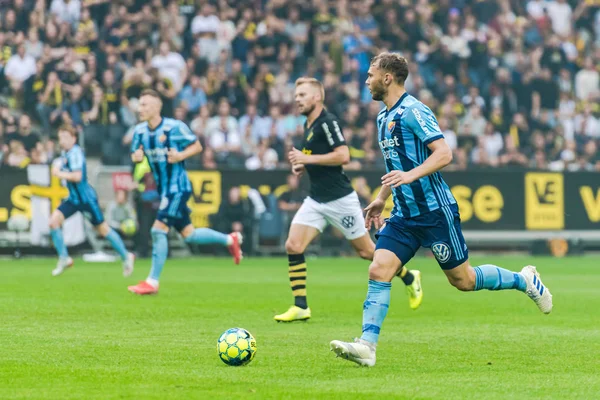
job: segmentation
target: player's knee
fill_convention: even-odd
[[[301,254],[304,252],[305,248],[301,242],[297,240],[291,239],[293,238],[288,238],[285,244],[285,248],[287,253],[290,254]]]
[[[473,291],[475,287],[475,279],[467,275],[468,276],[455,277],[449,276],[448,279],[452,286],[461,291]]]
[[[109,233],[110,232],[110,228],[108,224],[105,222],[96,227],[97,232],[103,237],[105,238]]]
[[[153,227],[151,230],[151,235],[153,242],[156,242],[160,240],[164,237],[165,239],[167,236],[168,232],[163,230],[159,228]]]
[[[61,226],[60,219],[54,216],[50,218],[49,225],[50,229],[54,229],[52,230],[59,229]]]
[[[369,267],[369,279],[377,281],[389,281],[390,268],[375,261],[373,261]]]

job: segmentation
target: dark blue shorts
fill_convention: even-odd
[[[187,226],[191,223],[190,215],[191,211],[187,206],[187,203],[191,195],[191,192],[181,192],[183,193],[169,194],[162,197],[158,213],[156,219],[168,226],[174,228],[178,231],[182,231]]]
[[[452,269],[464,263],[468,258],[468,250],[462,232],[457,204],[453,204],[412,218],[403,218],[395,216],[387,220],[385,225],[376,235],[377,240],[376,249],[385,249],[391,251],[399,258],[403,265],[407,264],[420,247],[430,248],[442,269]]]
[[[93,200],[87,203],[75,204],[69,200],[64,200],[57,209],[64,215],[64,219],[67,219],[77,212],[81,212],[84,216],[87,219],[95,226],[101,225],[104,221],[103,214],[97,201]]]

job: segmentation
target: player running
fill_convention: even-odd
[[[69,255],[65,244],[61,227],[64,221],[78,211],[91,221],[98,233],[103,237],[107,239],[120,256],[123,262],[123,276],[128,277],[133,272],[135,258],[133,254],[128,252],[119,234],[106,223],[99,206],[96,192],[87,181],[86,161],[84,152],[77,142],[77,132],[73,127],[64,125],[59,128],[58,135],[59,145],[62,150],[62,166],[55,165],[52,169],[52,174],[62,180],[66,181],[69,195],[52,214],[50,220],[50,231],[54,246],[57,251],[59,258],[56,268],[52,272],[53,277],[61,274],[68,268],[73,267],[73,260]]]
[[[379,144],[385,160],[387,172],[382,178],[383,187],[377,199],[367,207],[366,224],[379,226],[381,213],[388,196],[393,195],[394,207],[391,216],[379,232],[374,259],[369,268],[368,294],[363,307],[362,336],[353,343],[332,340],[330,347],[337,355],[363,366],[374,366],[376,359],[376,347],[382,323],[386,316],[390,300],[391,281],[398,269],[407,264],[421,246],[430,248],[451,284],[461,291],[496,290],[515,289],[526,293],[544,314],[552,311],[552,296],[541,280],[535,266],[526,266],[518,273],[489,264],[472,267],[468,259],[468,251],[462,234],[457,203],[438,171],[451,162],[452,154],[430,109],[405,91],[404,83],[408,75],[407,61],[396,53],[382,53],[373,59],[368,72],[367,84],[374,100],[383,101],[386,106],[377,117]]]
[[[285,247],[288,254],[289,266],[289,277],[295,303],[284,313],[273,317],[277,322],[288,322],[310,319],[311,311],[307,304],[306,293],[306,284],[307,272],[304,251],[311,242],[329,223],[341,231],[362,259],[372,260],[375,246],[365,226],[363,214],[357,193],[353,189],[341,166],[349,162],[350,155],[337,118],[324,108],[324,87],[317,79],[304,77],[296,80],[295,100],[301,114],[307,117],[302,151],[294,148],[289,154],[293,174],[300,175],[306,170],[311,180],[310,196],[306,198],[292,221]],[[396,272],[406,285],[410,307],[415,310],[421,303],[423,295],[419,271],[411,271],[403,268]]]
[[[202,146],[196,137],[183,122],[168,118],[164,118],[160,115],[162,103],[157,92],[148,89],[143,91],[140,97],[139,112],[141,123],[136,126],[131,146],[132,161],[138,163],[147,157],[161,196],[161,200],[157,217],[151,230],[153,248],[151,270],[147,279],[134,286],[128,286],[130,292],[141,295],[149,295],[158,293],[159,285],[159,278],[168,255],[168,241],[167,237],[170,227],[175,228],[183,237],[187,244],[219,244],[228,248],[234,259],[235,264],[239,264],[242,257],[241,247],[242,235],[234,232],[228,235],[206,228],[194,229],[190,219],[190,209],[186,206],[192,192],[192,186],[185,169],[184,160],[202,152]]]

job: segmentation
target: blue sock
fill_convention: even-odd
[[[109,232],[105,238],[109,241],[111,245],[114,249],[121,256],[122,260],[126,260],[128,252],[124,243],[122,239],[114,229],[110,228]]]
[[[160,277],[162,270],[167,258],[168,252],[168,245],[167,232],[156,228],[152,228],[151,230],[153,246],[152,253],[152,264],[150,273],[148,278],[158,281]]]
[[[210,244],[219,244],[227,247],[228,241],[228,235],[216,231],[208,228],[196,228],[192,234],[185,238],[185,242],[189,244],[197,244],[201,245]]]
[[[369,280],[367,297],[363,306],[363,322],[361,339],[362,339],[375,344],[378,342],[378,338],[381,326],[386,316],[389,307],[391,288],[391,283]]]
[[[475,291],[481,290],[482,289],[495,290],[516,289],[524,292],[526,289],[526,282],[523,276],[519,273],[507,270],[494,265],[486,264],[474,268],[476,274]]]
[[[68,257],[68,251],[66,245],[65,246],[64,241],[63,234],[61,228],[57,229],[51,229],[50,231],[52,240],[57,251],[59,258],[63,259]]]

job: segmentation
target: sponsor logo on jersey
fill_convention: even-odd
[[[166,148],[155,148],[153,149],[146,149],[145,152],[149,160],[149,162],[162,162],[166,161],[168,149]]]
[[[397,136],[392,137],[384,139],[378,142],[383,155],[385,159],[390,159],[394,157],[398,157],[398,154],[394,147],[400,146],[399,140]]]

